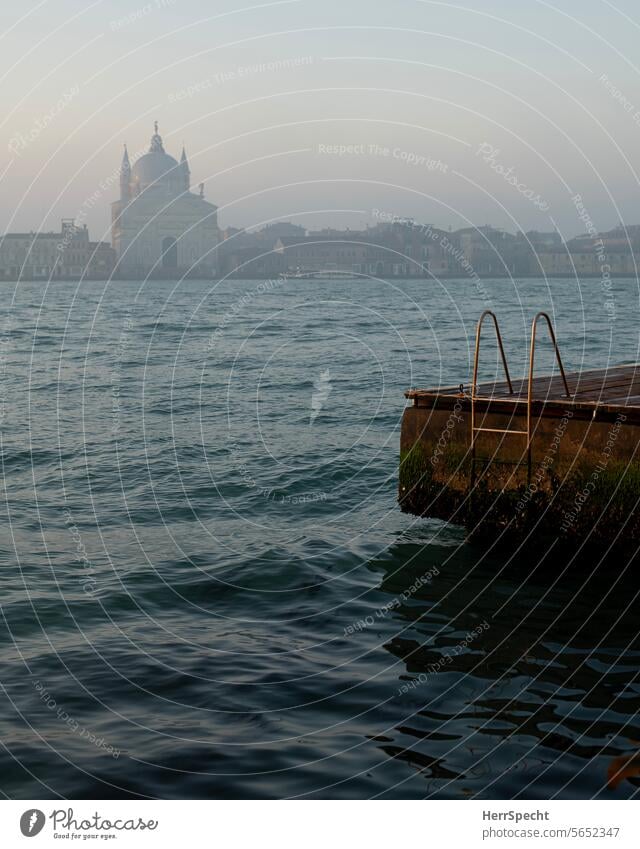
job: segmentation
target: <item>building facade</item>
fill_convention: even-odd
[[[580,277],[637,276],[640,268],[640,226],[630,226],[603,233],[582,235],[565,242],[558,232],[519,232],[515,235],[488,226],[447,231],[406,218],[390,222],[380,223],[365,230],[325,230],[312,231],[284,222],[253,232],[229,229],[220,247],[220,275],[234,277],[254,277],[324,272],[385,278],[441,278]]]
[[[217,207],[204,199],[203,183],[198,194],[190,191],[190,171],[184,147],[180,162],[165,152],[156,122],[148,152],[131,164],[125,147],[120,174],[120,199],[112,204],[112,245],[116,255],[116,273],[118,277],[138,279],[149,277],[168,278],[182,276],[210,278],[216,274],[218,241]]]
[[[0,237],[0,279],[11,280],[50,280],[55,279],[86,280],[105,280],[112,275],[115,264],[115,254],[108,242],[90,242],[86,225],[79,226],[71,219],[63,220],[59,232],[8,233]]]

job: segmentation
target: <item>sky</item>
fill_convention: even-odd
[[[220,227],[258,227],[275,220],[289,220],[309,228],[326,226],[360,228],[397,215],[446,228],[489,224],[509,230],[559,230],[566,239],[586,229],[640,223],[640,54],[640,7],[630,0],[529,0],[525,3],[497,0],[365,2],[361,0],[281,0],[274,2],[182,0],[27,0],[19,4],[3,4],[0,30],[1,84],[0,228],[6,232],[58,229],[62,217],[88,224],[93,239],[109,239],[110,205],[118,196],[118,170],[125,142],[132,158],[146,152],[156,119],[167,151],[178,158],[184,142],[189,157],[194,190],[203,181],[207,199],[218,205]]]

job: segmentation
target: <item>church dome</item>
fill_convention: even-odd
[[[149,152],[138,158],[131,169],[131,183],[135,193],[140,192],[150,187],[162,187],[174,191],[178,191],[182,188],[183,178],[178,161],[164,151],[162,140],[158,134],[156,121],[154,134],[152,137]]]
[[[152,185],[159,185],[165,182],[167,177],[169,181],[174,181],[178,174],[179,165],[176,159],[169,155],[163,152],[149,152],[138,159],[135,163],[132,168],[131,176],[132,180],[141,190]]]

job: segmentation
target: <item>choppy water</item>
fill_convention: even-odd
[[[395,503],[399,432],[404,388],[468,379],[474,321],[487,302],[471,280],[446,282],[299,281],[260,288],[260,281],[156,283],[0,284],[3,303],[1,399],[4,490],[1,538],[0,792],[13,798],[72,797],[630,797],[638,791],[640,754],[640,626],[637,566],[599,568],[583,551],[569,575],[559,559],[540,564],[537,550],[497,555],[465,544],[462,529],[401,514]],[[639,316],[636,281],[615,281],[613,322],[599,281],[487,281],[487,293],[502,321],[514,374],[523,373],[530,318],[541,307],[553,311],[567,367],[637,360]],[[616,789],[605,786],[611,764],[627,768]],[[496,365],[488,346],[486,377]]]

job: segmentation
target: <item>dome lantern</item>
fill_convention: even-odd
[[[162,139],[158,132],[158,124],[157,119],[154,123],[154,133],[151,138],[149,153],[156,152],[164,153],[164,151]]]
[[[148,152],[136,160],[131,170],[131,187],[133,195],[137,195],[148,189],[155,190],[160,189],[171,195],[178,194],[183,191],[184,176],[183,167],[171,156],[164,151],[162,139],[158,132],[158,122],[156,121]]]

